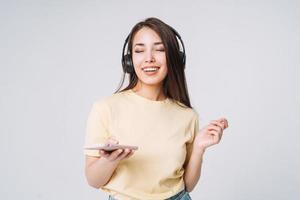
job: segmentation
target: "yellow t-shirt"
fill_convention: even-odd
[[[131,89],[119,93],[113,94],[95,102],[92,107],[87,122],[85,145],[100,144],[104,144],[110,136],[114,136],[120,143],[118,144],[139,146],[137,151],[130,157],[121,161],[115,171],[108,183],[100,189],[108,193],[118,200],[136,199],[151,200],[166,199],[176,194],[185,188],[183,178],[184,170],[183,166],[191,152],[192,144],[195,135],[199,129],[197,112],[193,109],[186,107],[184,108],[175,103],[174,100],[168,98],[161,101],[154,101],[141,96]],[[100,157],[98,150],[84,150],[85,155]]]

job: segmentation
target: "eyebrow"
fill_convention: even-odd
[[[137,43],[133,46],[145,46],[145,44],[143,43]],[[155,42],[154,45],[160,45],[164,43],[161,42]]]

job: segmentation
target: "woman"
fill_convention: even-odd
[[[126,88],[102,99],[95,102],[90,112],[87,123],[86,145],[97,144],[121,144],[138,146],[138,150],[121,149],[111,152],[92,150],[85,150],[86,160],[86,177],[89,184],[94,187],[109,193],[109,199],[127,200],[138,199],[190,199],[189,192],[193,190],[199,179],[200,175],[203,155],[207,147],[219,143],[224,129],[228,127],[228,121],[224,118],[212,121],[199,132],[198,113],[191,107],[184,73],[185,63],[185,57],[184,46],[179,34],[174,29],[157,18],[149,18],[136,24],[132,29],[125,42],[122,55],[122,63],[124,72],[129,74],[129,83]],[[179,40],[182,47],[180,51]],[[122,85],[125,80],[123,75]]]

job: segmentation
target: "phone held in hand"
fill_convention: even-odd
[[[138,148],[137,146],[125,145],[116,144],[114,145],[102,145],[94,144],[96,145],[85,146],[84,149],[91,150],[102,150],[106,151],[110,152],[108,151],[113,151],[119,149],[124,149],[137,150]]]

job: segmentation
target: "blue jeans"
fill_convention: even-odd
[[[175,195],[165,200],[192,200],[188,192],[184,190],[182,190],[182,191]],[[117,200],[115,199],[111,196],[109,196],[109,200]]]

